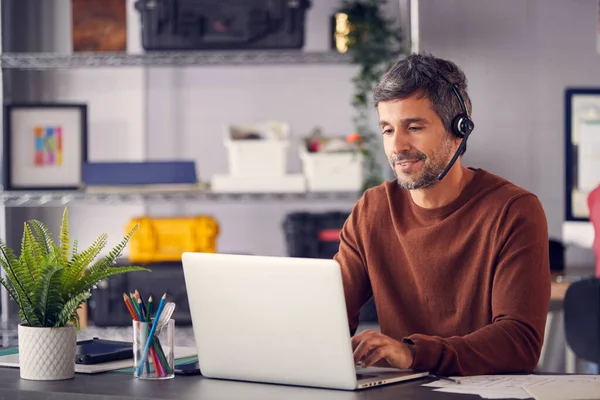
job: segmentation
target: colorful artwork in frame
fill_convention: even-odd
[[[4,145],[4,190],[73,190],[82,188],[82,165],[87,159],[87,106],[83,104],[6,104],[5,108]]]
[[[35,145],[34,162],[36,166],[54,165],[61,166],[63,157],[62,146],[62,126],[59,125],[55,126],[36,126],[34,129],[34,141]]]

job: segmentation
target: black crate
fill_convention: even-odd
[[[89,319],[91,324],[98,326],[131,326],[131,317],[123,300],[123,293],[131,293],[137,288],[146,301],[149,296],[153,296],[154,312],[163,294],[167,292],[167,300],[177,303],[172,317],[178,326],[191,325],[191,318],[183,273],[182,263],[161,263],[145,265],[152,272],[136,272],[112,276],[92,290],[92,296],[88,301]]]
[[[339,233],[344,223],[350,214],[349,212],[335,211],[337,212],[316,213],[302,212],[291,213],[287,215],[283,223],[283,230],[286,238],[287,254],[292,257],[315,258],[332,258],[338,250],[339,246]]]
[[[305,31],[305,14],[310,5],[309,0],[139,0],[134,4],[141,15],[142,35],[142,44],[145,50],[219,50],[242,49],[291,49],[303,47]]]

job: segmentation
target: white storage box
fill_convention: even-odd
[[[308,152],[304,146],[300,146],[300,157],[302,161],[304,173],[307,183],[307,189],[314,192],[321,191],[361,191],[364,181],[364,157],[362,153],[356,152]]]
[[[302,193],[306,191],[306,183],[303,174],[290,174],[282,177],[247,177],[243,178],[226,175],[214,175],[211,181],[211,190],[216,193]]]
[[[227,128],[224,144],[228,151],[229,161],[229,174],[233,177],[281,177],[286,174],[287,164],[287,155],[290,147],[289,130],[289,125],[277,122],[267,122],[262,124],[248,125],[244,126],[238,125],[232,125]],[[248,133],[253,131],[261,139],[235,139]]]

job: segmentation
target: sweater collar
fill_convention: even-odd
[[[453,213],[473,197],[478,191],[482,183],[485,179],[486,172],[482,169],[469,168],[475,172],[475,174],[469,183],[464,187],[459,196],[449,203],[441,207],[435,208],[423,208],[414,203],[410,195],[409,191],[402,189],[396,185],[398,189],[402,191],[407,198],[407,201],[411,209],[415,215],[424,220],[439,219],[443,218]]]

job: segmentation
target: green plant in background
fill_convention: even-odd
[[[0,241],[0,265],[4,269],[7,280],[0,278],[0,282],[6,289],[11,298],[17,303],[22,324],[31,327],[62,327],[71,321],[79,330],[79,317],[76,309],[91,296],[91,289],[100,282],[113,275],[137,271],[148,271],[148,269],[136,266],[118,267],[113,266],[137,228],[132,229],[117,246],[112,249],[107,256],[97,258],[107,242],[107,235],[103,234],[88,248],[79,253],[75,240],[71,249],[68,227],[68,211],[64,209],[60,230],[59,244],[55,243],[52,234],[42,222],[35,220],[25,222],[21,245],[21,253],[19,257],[4,242]]]
[[[357,112],[353,119],[356,132],[360,135],[362,144],[361,148],[366,164],[363,191],[383,182],[382,170],[376,158],[379,153],[380,135],[370,128],[369,115],[372,109],[371,93],[379,81],[381,75],[389,69],[405,52],[402,39],[401,29],[394,21],[385,17],[383,8],[388,0],[341,0],[341,7],[336,11],[345,16],[347,25],[346,36],[347,52],[351,58],[351,62],[359,66],[359,71],[353,79],[355,90],[353,95],[352,104]]]

